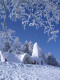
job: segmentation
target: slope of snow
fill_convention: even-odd
[[[16,54],[10,53],[9,53],[7,57],[7,62],[15,62],[20,63],[20,61],[17,57]]]
[[[16,63],[0,63],[0,80],[60,80],[60,68],[49,66],[44,66],[38,65],[40,66],[36,65],[26,65],[19,63],[20,64]]]
[[[20,63],[21,61],[17,58],[16,54],[12,53],[3,53],[1,50],[0,52],[0,62],[5,62],[5,57],[7,60],[7,62],[15,62]]]

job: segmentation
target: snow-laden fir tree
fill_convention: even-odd
[[[8,52],[9,48],[10,50],[10,46],[9,42],[6,41],[2,46],[2,51],[7,52]]]
[[[12,48],[14,53],[17,54],[21,54],[21,43],[18,37],[16,37],[13,44],[13,48]]]
[[[10,51],[9,50],[11,47],[10,41],[9,43],[8,40],[7,36],[4,31],[0,31],[0,50],[2,50],[4,52]],[[7,32],[9,37],[11,41],[14,41],[14,33],[16,32],[10,29],[8,29]]]
[[[29,53],[28,46],[28,41],[27,40],[23,43],[25,44],[22,44],[21,48],[23,53]]]
[[[46,65],[46,56],[42,49],[39,47],[39,51],[41,55],[41,56],[38,57],[42,57],[42,58],[44,61]]]
[[[5,27],[6,26],[5,22],[6,24],[6,18],[8,17],[13,21],[21,20],[22,22],[23,27],[25,28],[27,24],[30,26],[35,26],[36,28],[43,27],[44,27],[44,33],[47,33],[49,37],[49,38],[48,42],[49,41],[53,39],[56,40],[57,36],[58,38],[57,34],[59,31],[60,30],[54,28],[58,25],[55,24],[59,24],[59,22],[60,18],[59,20],[60,12],[60,0],[0,0],[0,19],[4,19],[4,23],[2,23],[4,28],[5,33],[7,31]]]
[[[48,65],[59,66],[60,66],[57,60],[56,61],[56,57],[55,59],[54,56],[50,53],[49,52],[46,58],[46,62]]]
[[[23,43],[25,44],[22,44],[21,48],[23,53],[27,53],[31,56],[32,55],[33,45],[31,41],[29,43],[27,40]]]
[[[28,45],[28,49],[30,57],[32,55],[33,47],[33,43],[30,41]]]

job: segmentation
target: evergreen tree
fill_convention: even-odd
[[[46,57],[42,49],[40,47],[39,49],[41,56],[38,57],[42,57],[43,60],[46,64]]]
[[[29,52],[28,47],[28,43],[27,39],[21,47],[22,51],[22,52],[27,53]]]
[[[27,39],[21,47],[23,53],[28,53],[31,57],[32,54],[33,46],[31,41],[28,43]]]
[[[60,66],[56,59],[57,58],[53,58],[55,57],[50,53],[49,52],[46,58],[46,61],[48,65],[59,66]]]
[[[10,39],[10,42],[7,37],[7,36],[4,31],[0,31],[0,49],[2,49],[2,51],[7,52],[11,47],[11,41],[13,41],[15,37],[14,35],[15,31],[11,29],[8,29],[7,32]]]
[[[18,37],[16,37],[13,44],[13,52],[17,53],[15,54],[20,54],[21,52],[21,44]]]
[[[10,45],[8,41],[6,41],[2,46],[2,50],[3,52],[7,52],[10,48]]]
[[[28,46],[29,54],[30,55],[32,55],[33,47],[33,45],[31,41],[30,41],[28,45],[30,46]]]

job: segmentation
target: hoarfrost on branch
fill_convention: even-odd
[[[28,24],[30,26],[35,26],[36,28],[43,27],[44,27],[44,33],[47,33],[49,37],[49,38],[48,42],[49,41],[53,39],[56,40],[57,36],[57,33],[60,31],[56,30],[55,31],[55,26],[56,28],[55,24],[59,24],[60,9],[59,3],[60,4],[59,0],[4,0],[5,7],[6,9],[6,13],[8,10],[9,15],[8,13],[9,18],[13,21],[21,20],[22,22],[22,24],[25,30],[26,25]],[[0,17],[1,19],[4,18],[5,13],[4,12],[3,3],[2,5],[2,0],[0,0]],[[54,35],[53,33],[54,31]]]

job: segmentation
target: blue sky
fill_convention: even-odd
[[[53,57],[58,58],[56,59],[60,61],[60,32],[59,32],[58,37],[56,41],[56,42],[53,40],[48,43],[47,44],[48,36],[46,33],[45,35],[43,31],[44,29],[43,28],[39,28],[38,30],[34,27],[32,27],[26,26],[26,28],[24,31],[22,24],[21,26],[21,22],[20,21],[14,22],[11,21],[7,19],[6,26],[7,24],[7,27],[16,31],[16,34],[15,35],[19,37],[21,42],[22,43],[26,41],[27,40],[28,41],[32,41],[34,45],[35,42],[37,42],[39,46],[44,52],[46,55],[49,51],[50,52],[55,56]],[[60,27],[58,24],[58,27],[56,25],[56,29],[57,27],[59,30],[60,31]]]

